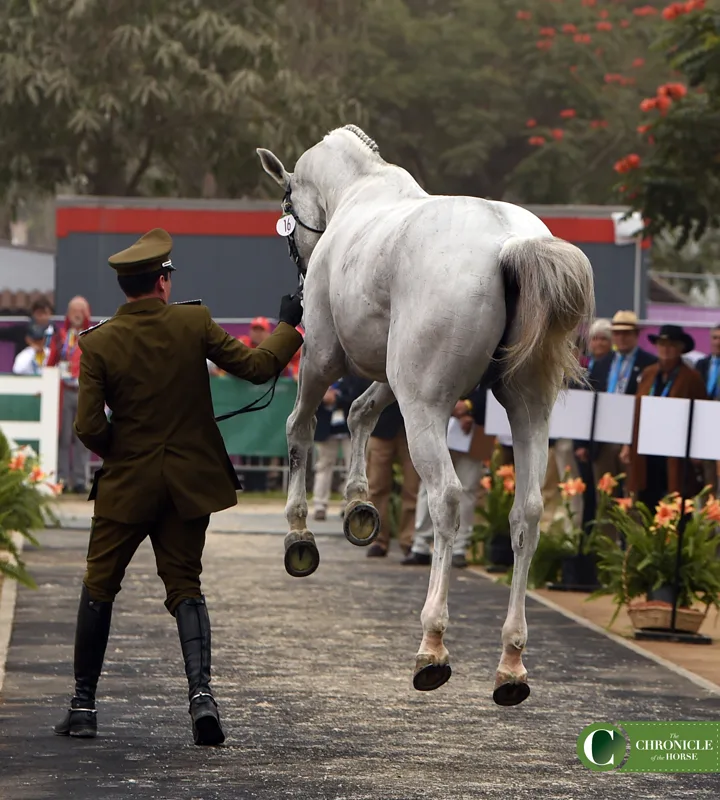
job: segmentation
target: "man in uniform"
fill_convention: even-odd
[[[189,687],[189,710],[195,743],[203,746],[224,742],[217,706],[210,690],[211,634],[208,612],[200,588],[201,559],[210,513],[236,505],[239,484],[214,418],[206,358],[234,376],[260,385],[280,373],[301,345],[302,337],[295,329],[303,317],[300,298],[287,296],[282,299],[277,329],[259,346],[252,350],[225,332],[212,320],[208,308],[198,304],[168,304],[172,283],[171,236],[156,228],[108,260],[128,301],[112,318],[86,331],[80,340],[81,361],[78,411],[74,429],[82,442],[105,460],[97,474],[89,497],[96,502],[78,614],[74,655],[75,692],[64,720],[54,728],[56,734],[94,738],[97,729],[95,695],[109,634],[113,601],[120,589],[125,570],[141,542],[149,535],[167,595],[165,606],[176,619]]]

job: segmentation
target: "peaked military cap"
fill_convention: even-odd
[[[138,241],[124,250],[111,256],[108,261],[109,265],[117,271],[118,275],[123,276],[139,275],[158,271],[162,269],[175,270],[169,257],[173,243],[169,234],[164,229],[156,228],[143,235]]]

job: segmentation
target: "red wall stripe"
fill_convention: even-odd
[[[57,237],[62,238],[74,233],[96,233],[141,235],[152,228],[161,227],[173,235],[241,236],[276,236],[275,225],[280,213],[279,206],[277,211],[235,211],[186,209],[59,207],[56,214]],[[614,243],[614,226],[611,218],[558,218],[543,219],[553,235],[577,243]]]

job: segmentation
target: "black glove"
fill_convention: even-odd
[[[284,322],[294,328],[298,326],[302,320],[303,314],[302,302],[299,296],[293,295],[286,295],[281,299],[281,303],[279,315],[279,321]]]

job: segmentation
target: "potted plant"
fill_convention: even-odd
[[[501,464],[501,450],[496,448],[490,461],[490,473],[481,480],[481,485],[487,492],[484,503],[478,510],[482,520],[475,528],[471,542],[473,560],[477,560],[477,545],[483,542],[483,561],[489,565],[488,571],[495,572],[504,571],[514,563],[514,556],[512,548],[510,533],[509,515],[515,496],[515,475],[514,466],[510,464]]]
[[[643,504],[620,499],[606,506],[606,519],[625,537],[626,549],[606,535],[596,531],[591,545],[598,557],[597,568],[602,587],[590,596],[612,595],[616,609],[610,624],[614,622],[620,609],[625,605],[634,628],[668,629],[671,624],[672,605],[675,598],[675,578],[681,503],[680,497],[674,492],[657,505],[654,513]],[[720,608],[720,560],[716,557],[719,545],[720,500],[709,496],[701,507],[697,500],[706,496],[704,491],[695,501],[689,500],[685,503],[686,520],[681,555],[680,584],[678,590],[676,628],[697,633],[710,606]],[[704,605],[704,611],[692,607],[696,603]]]
[[[30,448],[11,445],[0,432],[0,574],[32,587],[36,586],[22,560],[14,536],[18,533],[34,545],[38,544],[32,532],[45,527],[47,522],[57,522],[48,505],[49,501],[61,492],[61,487],[50,482],[39,466],[36,455]]]

